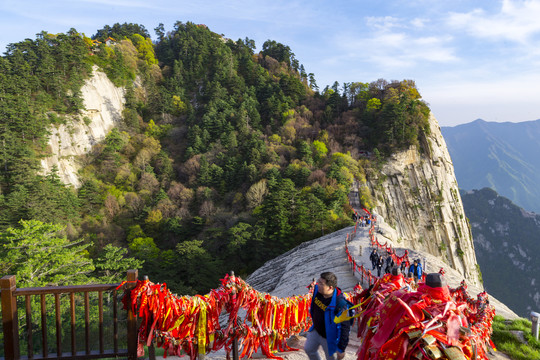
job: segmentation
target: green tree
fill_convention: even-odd
[[[137,258],[142,259],[146,261],[150,261],[155,260],[158,258],[160,250],[156,245],[153,238],[147,237],[137,237],[129,242],[129,248],[132,253],[136,255]]]
[[[140,269],[145,261],[133,258],[126,257],[128,250],[124,248],[114,246],[111,244],[107,244],[100,254],[100,255],[94,262],[98,280],[103,283],[112,283],[120,281],[125,277],[127,270],[134,269]]]
[[[297,148],[298,154],[298,158],[306,162],[308,165],[312,165],[313,161],[312,155],[312,151],[311,147],[309,143],[301,139],[298,143]]]
[[[251,251],[246,248],[250,245],[253,234],[253,228],[251,224],[240,222],[229,229],[228,234],[230,240],[227,245],[227,258],[229,259],[228,266],[238,274],[245,273],[252,258],[255,254],[257,248],[250,247]]]
[[[269,249],[269,256],[276,256],[286,249],[291,249],[292,241],[293,228],[290,222],[291,218],[291,212],[294,205],[294,200],[297,193],[293,182],[289,179],[282,179],[269,188],[269,194],[265,197],[259,217],[261,222],[264,226],[267,237],[265,246]],[[273,183],[269,179],[269,184]]]
[[[263,43],[262,50],[262,54],[266,56],[266,55],[271,57],[275,59],[280,62],[285,62],[290,67],[294,59],[294,54],[291,50],[289,46],[279,43],[274,40],[268,40]]]
[[[382,104],[379,98],[372,98],[368,100],[366,109],[369,111],[373,111],[378,110],[381,108]]]
[[[176,247],[176,251],[180,259],[185,266],[178,270],[178,275],[185,279],[186,284],[201,292],[205,289],[215,288],[217,285],[218,277],[223,275],[219,273],[219,262],[204,248],[202,240],[190,240],[179,243]]]
[[[326,146],[324,142],[318,140],[314,140],[312,144],[313,151],[313,155],[314,159],[318,162],[322,161],[326,156],[328,152],[327,146]]]
[[[93,261],[89,257],[87,249],[91,244],[85,243],[81,240],[70,242],[66,236],[61,235],[62,226],[33,220],[23,221],[20,222],[20,228],[9,228],[0,233],[0,255],[3,260],[0,266],[0,272],[4,274],[11,274],[16,275],[18,283],[25,287],[36,287],[52,285],[62,285],[88,283],[90,279],[89,275],[94,269]]]
[[[150,38],[150,35],[144,26],[139,24],[130,23],[125,23],[121,24],[116,22],[113,26],[106,25],[101,29],[97,31],[95,35],[92,36],[92,39],[96,39],[100,41],[103,41],[109,37],[111,37],[117,40],[121,40],[122,38],[129,37],[134,34],[138,34],[145,38]]]
[[[135,33],[130,37],[138,51],[140,59],[144,60],[147,65],[157,65],[158,62],[155,56],[153,45],[151,39],[148,37],[146,38],[139,34]]]

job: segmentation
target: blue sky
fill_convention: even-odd
[[[72,27],[90,36],[105,25],[128,22],[143,24],[154,38],[154,29],[160,22],[170,31],[176,21],[206,24],[211,30],[234,40],[247,37],[255,40],[258,50],[268,38],[288,45],[308,72],[313,72],[320,87],[338,82],[369,82],[382,78],[389,80],[413,79],[442,126],[451,126],[481,118],[487,121],[523,121],[540,119],[540,12],[540,0],[465,1],[389,0],[382,1],[362,0],[335,1],[303,0],[276,0],[270,1],[224,0],[65,0],[1,0],[0,5],[0,48],[3,52],[7,44],[31,38],[43,30],[53,33],[66,32]]]

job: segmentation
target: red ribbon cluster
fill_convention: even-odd
[[[420,282],[418,291],[411,291],[410,281],[400,274],[396,276],[388,274],[379,279],[366,270],[363,265],[358,266],[347,245],[356,235],[356,225],[354,231],[345,239],[345,248],[348,260],[353,270],[361,272],[363,281],[365,276],[371,285],[373,280],[374,285],[372,289],[355,294],[353,303],[362,303],[361,314],[358,320],[358,337],[364,340],[358,352],[358,359],[383,359],[402,360],[416,357],[434,358],[439,353],[450,358],[452,352],[458,352],[467,358],[488,359],[486,354],[488,343],[494,347],[490,339],[495,312],[493,307],[489,305],[487,294],[483,291],[475,301],[467,294],[465,281],[456,290],[446,287],[432,288]],[[397,256],[391,246],[382,245],[375,239],[373,222],[369,232],[372,246],[384,249],[390,254],[396,263],[405,261],[409,264],[407,250],[402,257]],[[444,275],[442,267],[439,272]]]
[[[487,346],[490,339],[494,310],[487,302],[487,295],[481,293],[476,301],[469,298],[464,286],[451,290],[447,287],[433,288],[421,283],[417,292],[410,292],[402,275],[385,274],[374,286],[371,291],[365,290],[359,297],[358,301],[363,302],[362,313],[358,320],[358,337],[363,340],[358,352],[358,360],[399,360],[419,358],[460,358],[451,356],[457,353],[468,359],[474,358],[487,360]]]
[[[233,339],[238,339],[241,357],[249,357],[260,348],[267,358],[281,359],[272,352],[294,350],[286,344],[286,340],[291,336],[307,330],[310,326],[309,307],[311,300],[311,294],[282,298],[278,298],[255,290],[240,278],[226,275],[218,289],[211,290],[208,295],[182,296],[173,295],[164,284],[155,284],[147,280],[138,282],[135,288],[131,290],[130,303],[123,303],[126,310],[129,306],[142,320],[139,330],[139,346],[150,346],[153,341],[166,350],[164,355],[189,355],[192,360],[198,355],[225,348],[228,357],[232,349]],[[226,322],[220,320],[220,315],[228,313]]]
[[[309,311],[312,294],[281,298],[258,292],[238,277],[228,276],[221,280],[221,286],[206,295],[184,296],[172,295],[165,284],[155,284],[147,280],[138,282],[124,299],[124,308],[130,307],[142,319],[139,331],[139,348],[154,343],[166,350],[164,355],[189,355],[192,360],[198,355],[225,348],[229,358],[234,339],[238,340],[241,358],[250,358],[259,348],[267,358],[281,359],[273,354],[277,351],[297,350],[289,347],[286,343],[288,337],[307,330],[311,324]],[[354,304],[361,303],[361,313],[358,319],[358,337],[363,339],[358,352],[358,359],[380,360],[387,359],[402,360],[420,354],[427,356],[428,351],[455,349],[470,360],[475,352],[479,359],[487,359],[486,350],[495,311],[488,303],[487,293],[480,293],[476,301],[469,296],[464,281],[458,289],[440,288],[430,288],[421,282],[417,291],[411,291],[410,282],[401,275],[386,274],[380,280],[362,266],[358,266],[348,247],[348,242],[356,237],[358,222],[352,233],[347,235],[345,250],[353,271],[360,271],[374,286],[369,290],[364,290],[357,284],[352,293],[344,295]],[[372,222],[370,233],[373,244],[381,245],[374,239]],[[385,247],[388,252],[395,255],[392,247]]]
[[[465,281],[462,281],[460,286],[454,289],[450,289],[453,299],[459,304],[466,304],[464,308],[464,312],[471,326],[471,334],[475,339],[475,343],[480,343],[485,339],[489,339],[491,345],[494,349],[495,347],[490,338],[492,331],[492,325],[495,314],[495,310],[493,306],[489,305],[489,301],[487,293],[485,291],[478,294],[476,301],[474,298],[470,297],[466,290],[467,288]]]
[[[370,271],[366,269],[363,265],[358,265],[349,250],[349,240],[353,241],[356,236],[357,227],[359,223],[357,222],[354,229],[352,233],[348,234],[345,241],[345,249],[348,261],[352,269],[353,273],[358,272],[362,275],[362,284],[366,278],[370,285],[376,281],[379,278],[373,275],[372,275]],[[371,229],[374,226],[372,221]]]

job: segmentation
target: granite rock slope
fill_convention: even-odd
[[[122,112],[124,108],[124,89],[115,86],[108,78],[106,74],[100,71],[94,65],[93,74],[85,83],[81,89],[81,95],[86,109],[80,112],[79,116],[72,119],[65,124],[54,126],[50,129],[49,145],[51,155],[41,160],[42,172],[47,175],[56,165],[61,180],[66,184],[70,184],[77,188],[81,185],[77,173],[81,166],[81,156],[89,152],[94,145],[104,140],[109,131],[122,120]]]
[[[387,220],[390,226],[387,231],[388,237],[396,241],[397,245],[427,253],[442,259],[447,266],[457,271],[471,284],[481,287],[480,272],[477,264],[471,230],[465,215],[454,171],[454,167],[436,118],[430,115],[430,133],[425,136],[424,141],[422,153],[415,147],[396,153],[384,163],[379,173],[368,176],[368,182],[372,195],[377,201],[374,211]]]

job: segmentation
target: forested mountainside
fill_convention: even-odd
[[[540,189],[538,185],[540,181],[540,158],[538,154],[540,150],[540,120],[516,123],[504,122],[506,123],[487,122],[480,119],[473,122],[452,127],[445,127],[441,129],[448,145],[448,149],[452,157],[460,187],[465,190],[480,189],[487,187],[494,189],[497,193],[509,199],[526,210],[540,213]]]
[[[484,188],[480,190],[462,191],[461,194],[465,210],[469,219],[474,238],[477,260],[482,269],[484,284],[487,291],[502,301],[521,316],[528,317],[530,311],[538,311],[540,307],[540,285],[536,281],[540,268],[537,258],[540,248],[540,215],[526,211],[516,205],[490,188]]]
[[[111,281],[120,271],[143,262],[141,273],[165,283],[177,293],[205,293],[224,273],[232,270],[245,275],[266,261],[304,242],[349,224],[351,216],[347,195],[355,177],[362,185],[390,154],[416,144],[420,152],[430,152],[422,139],[429,131],[428,110],[412,80],[336,83],[319,90],[313,73],[308,73],[289,47],[268,39],[256,54],[254,41],[247,38],[234,41],[212,32],[206,26],[179,22],[167,33],[161,24],[156,30],[157,38],[153,43],[144,27],[133,24],[106,26],[90,38],[72,29],[65,34],[38,34],[36,39],[9,45],[0,61],[0,255],[6,260],[0,267],[2,274],[16,273],[22,285],[58,284],[65,282]],[[79,91],[95,68],[106,73],[113,83],[126,89],[122,123],[80,160],[79,189],[62,183],[54,170],[44,176],[40,172],[40,160],[52,154],[47,140],[54,127],[82,121],[91,126],[91,119],[81,116],[84,105]],[[37,243],[48,241],[55,263],[41,261],[44,255]],[[360,196],[364,207],[374,206],[366,185]],[[24,265],[32,261],[45,265],[38,275]],[[65,228],[59,236],[56,226]]]

